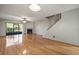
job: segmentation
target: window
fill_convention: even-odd
[[[11,23],[6,23],[6,29],[7,27],[6,32],[7,35],[17,34],[21,34],[23,31],[23,24]]]
[[[6,24],[7,28],[7,34],[9,32],[13,32],[13,23],[8,23]]]

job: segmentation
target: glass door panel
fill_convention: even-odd
[[[14,24],[14,32],[18,32],[19,31],[19,27],[18,24]]]
[[[7,23],[6,25],[7,29],[6,28],[7,35],[9,33],[13,33],[13,23]]]
[[[19,24],[19,28],[18,26],[19,32],[21,32],[23,31],[23,24]]]

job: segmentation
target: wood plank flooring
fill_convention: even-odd
[[[32,35],[27,34],[25,35],[19,35],[5,36],[1,37],[3,36],[0,36],[0,54],[3,55],[79,55],[79,47],[68,44],[67,44],[57,41],[44,38],[39,35],[34,34]]]

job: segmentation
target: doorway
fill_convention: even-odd
[[[6,35],[11,35],[22,34],[23,30],[23,24],[11,23],[6,23]]]

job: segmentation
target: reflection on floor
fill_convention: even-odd
[[[19,44],[22,44],[22,35],[9,35],[11,36],[6,36],[6,47]]]
[[[5,55],[3,54],[8,55],[48,55],[46,54],[53,55],[64,55],[64,54],[68,55],[71,54],[69,55],[74,54],[72,55],[77,54],[79,54],[79,47],[67,44],[57,41],[44,38],[39,35],[34,34],[32,35],[27,34],[25,35],[18,35],[4,36],[0,36],[0,54],[1,54]]]

